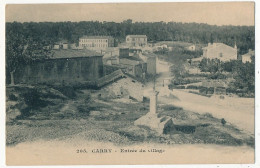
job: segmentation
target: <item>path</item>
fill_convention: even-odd
[[[162,83],[163,79],[169,77],[170,73],[164,70],[160,72],[160,76],[156,81],[156,88],[160,93],[158,99],[160,103],[170,104],[181,107],[184,109],[202,114],[208,113],[212,114],[215,118],[224,118],[228,122],[235,125],[240,129],[252,135],[254,134],[254,99],[252,98],[225,97],[225,99],[221,99],[218,97],[212,97],[210,98],[190,93],[188,93],[188,90],[181,90],[175,89],[171,91],[166,88],[162,88]],[[149,96],[152,90],[152,84],[148,84],[144,92],[144,96],[150,97]],[[175,97],[174,99],[165,97],[165,93],[174,95]]]

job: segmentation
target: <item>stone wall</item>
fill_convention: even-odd
[[[103,76],[103,66],[102,57],[81,57],[79,58],[73,58],[51,59],[40,61],[35,61],[29,65],[21,66],[16,70],[14,75],[15,79],[15,83],[25,83],[29,84],[40,83],[75,83],[87,81],[95,81],[99,78]]]

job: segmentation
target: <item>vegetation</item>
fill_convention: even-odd
[[[230,83],[230,87],[229,91],[237,93],[239,92],[243,93],[247,93],[251,95],[254,93],[255,89],[255,65],[254,56],[252,56],[252,62],[242,63],[241,60],[234,60],[226,62],[222,62],[218,59],[209,59],[203,58],[199,65],[200,70],[203,72],[208,72],[212,73],[207,77],[210,79],[225,79],[228,77],[222,72],[227,72],[232,74],[234,81]]]
[[[16,32],[33,41],[38,41],[45,45],[53,43],[61,39],[65,39],[72,43],[77,43],[79,38],[84,35],[109,35],[114,37],[121,42],[125,41],[125,36],[129,34],[144,34],[148,36],[148,41],[180,41],[205,44],[209,42],[218,40],[228,45],[234,46],[235,41],[241,53],[245,53],[249,48],[254,49],[254,40],[255,42],[254,33],[254,26],[219,26],[195,23],[159,22],[133,22],[129,19],[120,23],[110,22],[89,21],[75,22],[42,22],[38,23],[32,22],[19,23],[15,22],[11,23],[6,23],[6,34],[12,33],[11,29],[14,29]]]
[[[249,146],[254,147],[254,137],[241,132],[233,126],[226,124],[223,129],[221,120],[213,117],[211,114],[200,114],[185,110],[181,108],[166,104],[161,104],[159,109],[159,116],[171,116],[182,124],[175,124],[176,130],[170,130],[166,135],[160,135],[149,128],[134,126],[133,122],[138,118],[146,114],[149,110],[149,102],[144,103],[138,102],[134,104],[122,101],[120,99],[114,100],[109,99],[103,100],[97,100],[90,96],[91,91],[85,90],[77,93],[75,99],[69,99],[63,95],[67,99],[63,100],[62,93],[52,88],[52,99],[46,98],[49,88],[45,87],[30,88],[26,87],[15,87],[15,94],[18,95],[18,102],[24,104],[25,102],[23,98],[29,98],[26,101],[28,105],[37,105],[37,108],[30,109],[30,114],[26,118],[22,112],[19,117],[13,118],[12,122],[7,122],[6,130],[7,128],[6,143],[8,146],[37,140],[51,140],[55,139],[72,141],[73,139],[76,141],[83,138],[86,141],[94,141],[109,142],[118,145],[127,145],[145,143],[154,143],[171,145],[178,144],[215,144],[230,145],[234,146],[247,144]],[[43,101],[51,101],[53,104],[46,107],[38,105],[38,100]],[[7,117],[13,114],[12,111],[19,111],[23,105],[20,107],[16,106],[7,112]],[[33,93],[32,97],[28,95],[24,96],[24,93]],[[9,86],[8,90],[14,88]],[[62,100],[65,103],[61,104]]]
[[[132,22],[132,20],[127,20],[120,23],[110,22],[87,21],[77,22],[39,22],[41,23],[31,22],[20,23],[18,22],[6,22],[6,71],[11,78],[11,84],[14,84],[14,78],[13,74],[18,67],[27,63],[35,59],[44,59],[49,51],[47,46],[51,45],[60,40],[67,40],[71,43],[78,43],[79,36],[88,35],[109,35],[116,38],[116,43],[125,41],[125,36],[129,34],[144,34],[148,36],[148,41],[152,42],[163,41],[181,41],[185,42],[205,44],[209,42],[218,40],[228,45],[233,46],[236,41],[240,54],[247,52],[248,49],[254,49],[255,38],[254,37],[254,26],[213,26],[205,24],[191,23],[181,23],[171,22],[167,23],[163,22]],[[200,56],[202,51],[195,51],[195,52],[184,50],[180,47],[170,52],[164,50],[162,54],[167,55],[169,62],[176,62],[176,60],[185,60]]]

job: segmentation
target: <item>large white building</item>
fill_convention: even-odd
[[[237,58],[237,49],[236,45],[233,47],[227,45],[222,43],[209,43],[208,46],[203,48],[203,57],[205,58],[214,59],[216,58],[220,60],[226,62],[224,61],[236,60]]]
[[[143,47],[147,45],[147,36],[145,35],[127,35],[126,38],[126,42],[127,46],[132,47]]]
[[[84,48],[94,50],[103,50],[109,47],[114,47],[114,38],[110,36],[84,36],[79,39],[79,46],[80,48]]]
[[[242,62],[244,63],[248,62],[252,62],[251,57],[255,55],[255,52],[253,50],[249,49],[249,52],[243,55],[242,56]]]

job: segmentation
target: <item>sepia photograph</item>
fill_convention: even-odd
[[[5,97],[5,139],[6,166],[51,165],[148,165],[191,164],[255,164],[255,158],[255,20],[255,3],[252,1],[224,2],[163,2],[91,3],[5,4]]]

